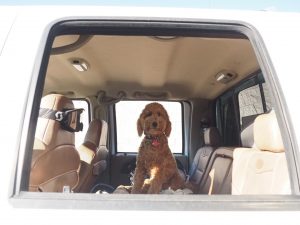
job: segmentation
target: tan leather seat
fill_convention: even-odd
[[[211,127],[204,130],[204,146],[198,149],[190,169],[189,177],[189,181],[196,185],[200,184],[201,181],[206,168],[210,158],[213,152],[216,148],[220,146],[221,142],[221,137],[217,128],[215,127]]]
[[[195,192],[195,193],[212,195],[215,194],[231,194],[231,184],[232,174],[233,148],[227,147],[218,147],[212,154],[208,162],[208,164],[204,172],[203,177]]]
[[[58,192],[62,192],[64,188],[71,191],[77,185],[79,177],[78,172],[80,164],[80,160],[79,155],[74,146],[74,133],[62,129],[59,122],[51,119],[43,118],[38,118],[35,136],[32,158],[29,185],[29,191]],[[51,94],[42,98],[40,107],[43,108],[58,111],[65,109],[73,109],[74,107],[71,100],[61,95],[55,94]]]
[[[286,158],[280,132],[275,113],[273,110],[271,113],[260,115],[255,119],[253,128],[254,136],[254,146],[246,148],[236,148],[233,155],[234,159],[233,161],[232,182],[232,195],[251,194],[290,194],[291,192]]]
[[[107,147],[106,147],[108,127],[106,122],[102,120],[94,119],[90,124],[83,144],[79,147],[78,151],[80,155],[81,163],[80,171],[79,176],[80,177],[78,186],[76,188],[75,192],[90,192],[93,186],[101,174],[106,168],[107,165],[106,160],[108,153]]]
[[[191,184],[191,187],[194,193],[199,194],[206,194],[210,195],[217,194],[231,194],[231,180],[232,164],[233,158],[232,156],[233,148],[223,147],[219,147],[221,142],[221,138],[217,128],[212,127],[205,130],[204,135],[205,146],[199,149],[194,159],[191,169],[191,176],[189,180]]]

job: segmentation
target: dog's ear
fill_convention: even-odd
[[[137,128],[138,134],[140,137],[143,133],[143,128],[140,117],[137,121]]]
[[[169,119],[167,119],[167,123],[165,131],[165,134],[168,138],[170,136],[171,130],[171,123]]]

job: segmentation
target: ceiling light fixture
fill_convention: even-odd
[[[80,72],[83,72],[88,70],[89,68],[89,66],[87,62],[83,59],[72,59],[71,62],[72,66],[77,70]]]
[[[216,81],[220,83],[226,84],[236,78],[237,74],[235,72],[231,71],[224,70],[218,73],[217,74],[215,77]]]

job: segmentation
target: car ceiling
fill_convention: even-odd
[[[95,35],[79,48],[69,52],[50,56],[44,88],[44,94],[53,93],[68,93],[76,97],[96,96],[99,91],[105,91],[108,96],[116,96],[119,91],[124,91],[129,99],[135,99],[138,92],[154,94],[164,92],[167,99],[190,99],[194,98],[213,99],[252,73],[258,70],[259,66],[254,51],[248,39],[228,38],[176,37],[167,39],[160,37],[136,36],[121,36]],[[216,74],[224,70],[232,71],[237,74],[237,78],[226,84],[216,82]],[[55,38],[53,47],[65,46],[76,41],[79,35],[63,35]],[[88,63],[88,71],[78,72],[71,64],[73,59],[82,59]]]

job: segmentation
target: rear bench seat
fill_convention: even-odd
[[[205,167],[205,170],[201,170],[201,179],[199,179],[200,173],[198,170],[198,176],[195,172],[195,178],[192,176],[190,180],[193,186],[193,192],[196,194],[209,194],[207,195],[216,194],[232,194],[232,173],[233,157],[236,147],[219,147],[214,149],[209,152],[209,156],[206,156],[205,160],[200,161],[200,155],[203,155],[203,148],[199,149],[195,157],[193,164],[199,161],[199,164],[204,163],[204,164],[196,166],[199,168]],[[241,141],[243,147],[252,147],[254,143],[253,134],[253,123],[250,125],[241,132]],[[209,136],[215,138],[219,135],[215,135]],[[217,134],[217,129],[213,131]]]
[[[231,194],[232,167],[233,155],[233,148],[221,147],[214,151],[209,162],[204,174],[201,182],[196,193],[201,194],[209,194],[207,195],[216,194]]]
[[[221,138],[218,129],[215,127],[211,127],[204,130],[204,146],[198,149],[193,161],[190,171],[189,176],[189,181],[194,184],[200,184],[209,161],[212,155],[216,148],[220,146],[221,142]]]
[[[219,132],[217,128],[212,127],[205,130],[204,134],[204,138],[205,146],[199,149],[196,154],[191,167],[189,181],[192,185],[193,192],[196,194],[231,194],[231,180],[233,155],[232,153],[234,148],[228,147],[220,147],[221,140]]]
[[[215,194],[290,194],[290,186],[285,154],[278,125],[276,119],[275,112],[258,116],[253,124],[250,125],[241,132],[241,139],[243,147],[215,147],[219,142],[215,139],[219,139],[218,131],[214,128],[207,129],[205,135],[205,146],[199,149],[193,161],[191,169],[191,175],[189,180],[192,185],[194,194],[206,194],[210,195]]]

